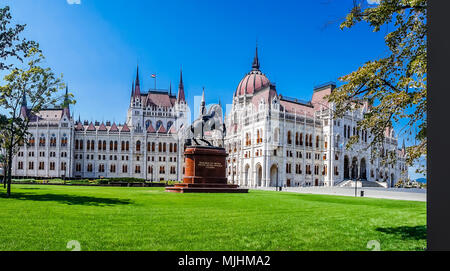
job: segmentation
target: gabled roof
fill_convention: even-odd
[[[84,131],[84,126],[80,123],[82,122],[78,122],[75,128],[76,131]]]
[[[147,132],[150,133],[155,133],[156,131],[152,125],[151,123],[150,123],[147,129]]]
[[[121,130],[121,132],[130,132],[130,130],[126,123],[125,123]]]
[[[116,124],[114,123],[116,122],[114,122],[109,131],[112,132],[119,132],[119,130]]]
[[[167,131],[164,127],[163,124],[161,124],[157,132],[158,133],[167,133]]]
[[[168,133],[171,134],[176,134],[176,130],[175,125],[172,125],[169,130]]]
[[[146,96],[146,100],[144,104],[147,106],[154,106],[152,105],[163,107],[173,107],[174,104],[176,100],[174,96],[170,96],[168,92],[153,91],[149,91],[147,95]]]
[[[98,131],[107,131],[107,129],[103,122],[102,122],[98,129]]]
[[[92,122],[91,122],[88,127],[87,130],[88,131],[96,131],[96,129]]]

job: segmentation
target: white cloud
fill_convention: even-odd
[[[382,0],[367,0],[368,4],[380,4],[380,1]]]
[[[81,0],[66,0],[68,4],[72,5],[75,4],[79,4],[77,5],[81,4]]]

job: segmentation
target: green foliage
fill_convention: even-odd
[[[427,37],[426,12],[426,0],[381,0],[380,4],[367,6],[361,1],[355,5],[341,25],[341,29],[349,28],[362,21],[367,22],[374,32],[380,31],[382,26],[388,25],[390,31],[385,37],[385,42],[389,50],[389,54],[379,59],[369,61],[355,71],[339,79],[345,84],[334,90],[328,98],[330,102],[334,102],[336,106],[336,116],[341,117],[346,111],[361,107],[364,103],[368,103],[370,110],[358,124],[359,129],[367,129],[372,133],[371,144],[373,152],[382,149],[385,136],[385,130],[391,127],[400,120],[407,120],[406,126],[401,130],[415,135],[416,143],[407,148],[407,161],[410,165],[420,158],[426,155],[427,141],[426,99],[427,89],[426,83],[427,53],[426,41]],[[348,147],[358,141],[357,137],[349,142]]]
[[[9,73],[3,79],[0,89],[0,106],[6,111],[6,116],[0,119],[1,130],[0,131],[0,149],[6,149],[8,178],[8,196],[10,191],[11,174],[10,170],[13,157],[18,150],[20,145],[26,143],[29,134],[28,129],[31,116],[45,107],[57,104],[62,99],[64,105],[75,103],[72,94],[56,95],[58,91],[64,88],[64,84],[61,77],[57,77],[50,68],[45,66],[45,58],[37,42],[25,40],[21,35],[25,28],[25,25],[12,25],[12,17],[9,11],[9,7],[0,8],[0,71],[8,71]],[[23,103],[27,103],[27,111],[21,110]]]

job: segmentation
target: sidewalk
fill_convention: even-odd
[[[357,194],[359,198],[360,196],[361,190],[364,191],[364,197],[389,199],[402,200],[421,201],[426,202],[426,189],[417,189],[413,188],[409,189],[403,188],[381,188],[366,187],[362,188],[357,188]],[[281,191],[288,192],[311,194],[335,195],[346,196],[355,196],[355,189],[351,187],[283,187]],[[253,189],[270,191],[274,191],[277,189],[274,187],[247,187],[245,188]]]

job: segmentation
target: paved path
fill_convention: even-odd
[[[383,188],[366,187],[362,188],[357,188],[357,195],[360,196],[360,191],[363,190],[364,192],[364,197],[376,198],[380,198],[402,200],[421,201],[426,202],[426,189],[417,189],[413,188],[409,189],[403,188]],[[289,192],[312,194],[340,195],[343,196],[355,196],[355,189],[351,187],[289,187],[285,188],[283,187],[282,191]],[[271,191],[275,191],[275,187],[264,187],[260,188],[248,187],[250,189],[255,189]]]

